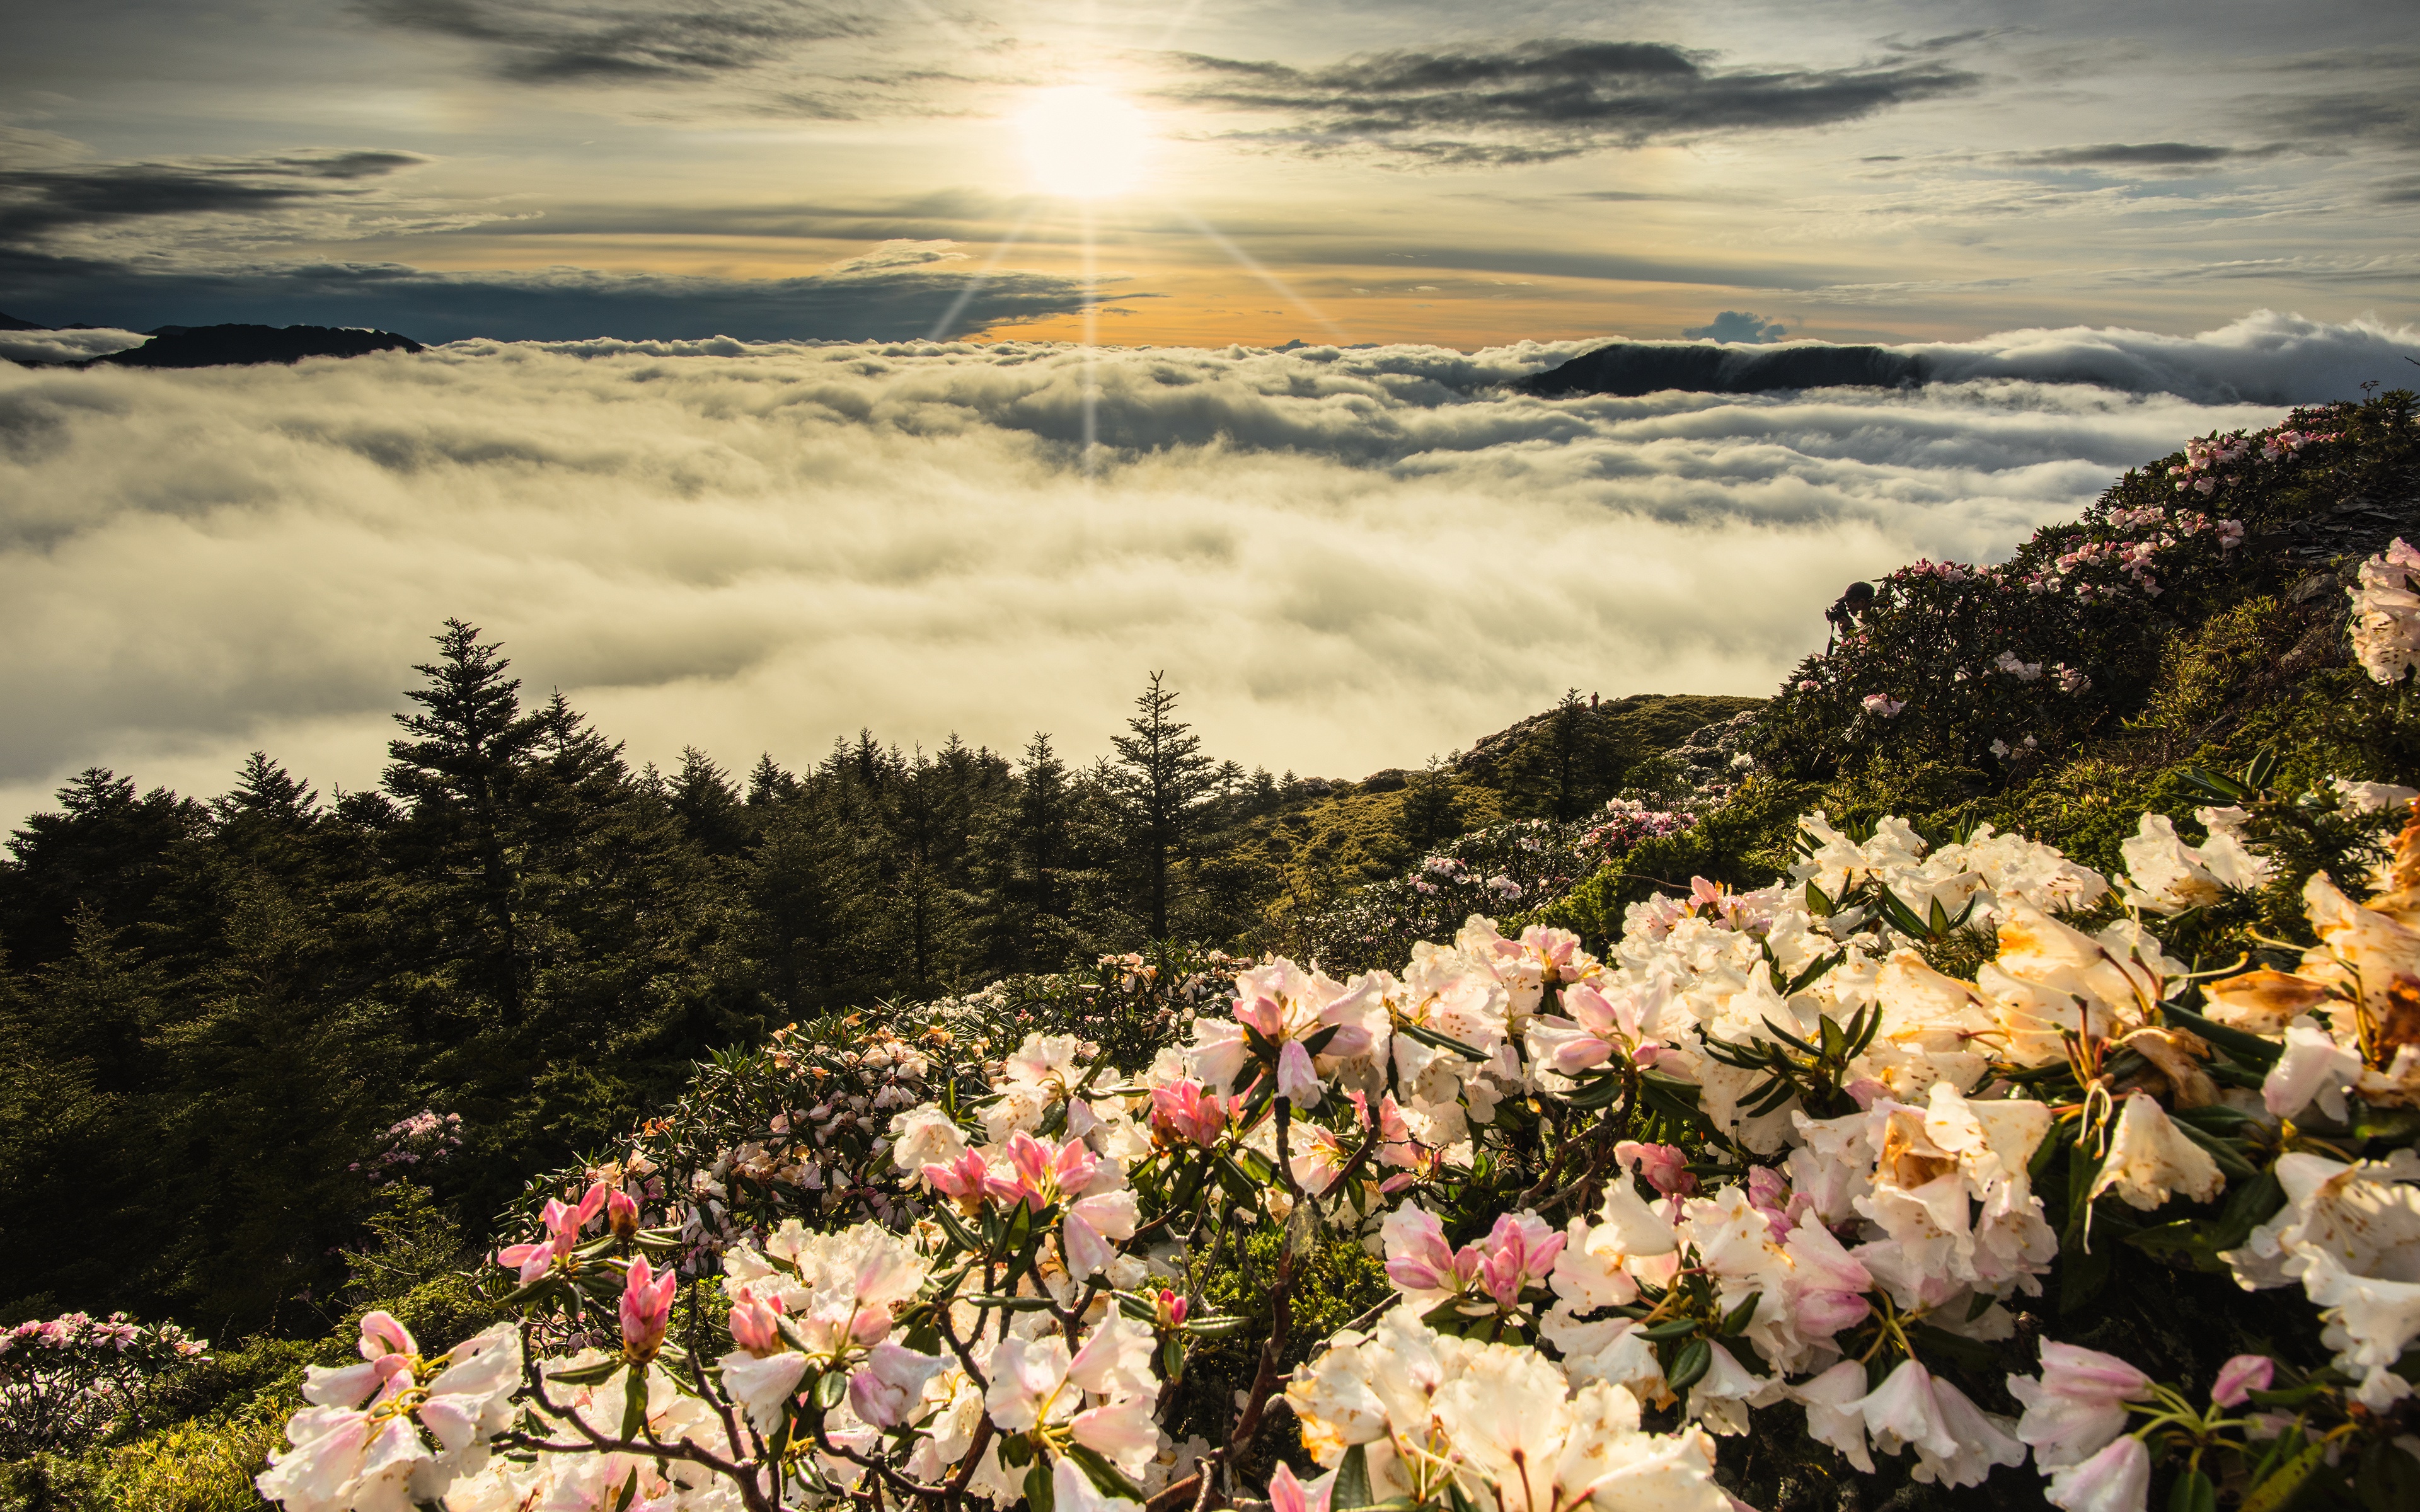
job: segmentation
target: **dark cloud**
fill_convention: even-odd
[[[1903,103],[1972,90],[1980,77],[1940,62],[1907,59],[1881,66],[1825,69],[1716,68],[1711,54],[1657,43],[1544,39],[1483,52],[1401,51],[1363,55],[1317,70],[1184,54],[1201,82],[1179,92],[1193,100],[1291,116],[1294,124],[1249,135],[1315,152],[1373,147],[1417,160],[1446,163],[1502,163],[1546,161],[1601,148],[1730,131],[1813,127],[1854,119]]]
[[[301,202],[365,193],[367,183],[427,161],[404,152],[358,150],[196,162],[52,165],[0,168],[0,244],[17,245],[58,228],[154,217],[215,213],[245,214],[291,207]]]
[[[868,34],[876,28],[870,16],[812,0],[692,0],[674,5],[591,3],[587,0],[358,0],[358,8],[380,23],[479,43],[501,76],[523,82],[712,77],[774,61],[803,43]]]
[[[973,267],[936,247],[888,248],[811,276],[773,280],[621,274],[570,268],[530,273],[440,273],[405,265],[343,262],[256,264],[166,271],[103,259],[0,247],[0,286],[10,290],[11,313],[36,320],[104,324],[139,330],[164,324],[240,322],[376,326],[433,343],[485,335],[501,339],[569,340],[607,334],[634,340],[733,335],[752,339],[861,340],[923,337],[957,307],[942,334],[953,335],[1083,309],[1104,301],[1159,298],[1147,292],[1088,286],[1079,279],[1000,269],[984,278],[960,307]]]
[[[2251,149],[2175,142],[2140,144],[2097,144],[2020,154],[2012,161],[2028,164],[2055,166],[2142,166],[2165,167],[2207,165],[2240,158],[2274,156],[2278,149],[2273,147]]]
[[[2280,131],[2308,141],[2344,145],[2365,140],[2400,148],[2420,148],[2420,102],[2408,85],[2380,89],[2338,88],[2309,95],[2266,97],[2246,103],[2254,117]]]

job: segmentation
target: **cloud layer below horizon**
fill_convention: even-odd
[[[531,693],[560,687],[638,759],[673,762],[686,744],[742,768],[763,751],[802,764],[862,725],[904,745],[949,736],[1012,748],[1039,728],[1078,758],[1103,751],[1147,671],[1164,668],[1216,755],[1335,777],[1419,763],[1548,703],[1563,690],[1763,692],[1822,637],[1821,610],[1843,584],[1924,555],[1988,560],[2193,434],[2273,421],[2275,408],[2227,401],[2265,350],[2302,400],[2341,396],[2420,337],[2262,316],[2189,341],[2104,331],[2020,332],[1962,347],[2009,372],[2085,351],[2155,353],[2193,398],[1992,376],[1915,391],[1542,401],[1493,387],[1563,361],[1590,343],[1531,344],[1465,353],[1436,347],[1100,350],[1041,345],[460,344],[416,356],[194,372],[0,370],[0,627],[14,651],[0,677],[0,825],[14,824],[86,764],[207,795],[257,746],[324,784],[375,782],[392,714],[442,617],[458,613],[504,640]]]

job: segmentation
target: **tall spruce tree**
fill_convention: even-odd
[[[1201,753],[1199,737],[1190,733],[1190,725],[1172,718],[1179,696],[1165,687],[1163,671],[1153,671],[1147,687],[1134,700],[1137,714],[1127,721],[1129,734],[1111,737],[1118,755],[1111,769],[1122,811],[1122,826],[1131,864],[1141,887],[1149,935],[1156,940],[1168,938],[1171,894],[1171,871],[1200,828],[1202,804],[1215,790],[1216,763]]]
[[[481,643],[477,627],[455,618],[436,639],[441,654],[434,663],[414,665],[430,685],[405,692],[422,712],[394,717],[411,738],[391,741],[383,786],[408,805],[427,875],[453,923],[473,925],[477,939],[466,948],[475,962],[475,982],[493,999],[504,1026],[518,1027],[523,1013],[522,947],[516,914],[517,871],[512,856],[518,769],[542,737],[543,720],[520,713],[518,679],[507,678],[500,643]]]

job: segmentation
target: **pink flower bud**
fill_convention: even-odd
[[[764,1358],[782,1351],[786,1347],[779,1333],[778,1320],[783,1314],[783,1304],[778,1296],[760,1299],[750,1295],[735,1304],[729,1317],[729,1328],[735,1343],[752,1356]]]
[[[2211,1402],[2219,1408],[2232,1409],[2246,1405],[2250,1393],[2268,1390],[2273,1379],[2275,1362],[2269,1357],[2257,1354],[2234,1356],[2221,1366],[2211,1389]]]
[[[1687,1158],[1684,1152],[1675,1146],[1623,1140],[1615,1147],[1615,1159],[1619,1165],[1635,1169],[1660,1194],[1666,1196],[1683,1196],[1695,1192],[1699,1184],[1696,1176],[1686,1171]]]
[[[630,1264],[619,1310],[625,1358],[636,1364],[651,1360],[660,1348],[668,1324],[670,1311],[678,1282],[677,1273],[668,1270],[658,1276],[653,1271],[644,1256]]]
[[[608,1196],[606,1203],[607,1227],[617,1239],[628,1241],[639,1231],[640,1216],[637,1203],[630,1196],[619,1190],[613,1190]]]
[[[584,1227],[594,1220],[606,1205],[611,1190],[606,1182],[600,1180],[592,1184],[582,1199],[577,1209],[578,1222],[574,1231]]]

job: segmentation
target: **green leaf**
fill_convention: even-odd
[[[2161,1225],[2128,1235],[2124,1242],[2167,1264],[2215,1273],[2231,1269],[2218,1257],[2221,1252],[2239,1247],[2242,1239],[2230,1240],[2224,1237],[2223,1223],[2188,1218]]]
[[[2239,1512],[2279,1512],[2294,1496],[2322,1461],[2326,1447],[2325,1443],[2312,1443],[2285,1459],[2274,1472],[2249,1490],[2240,1504]]]
[[[1709,1134],[1714,1134],[1713,1126],[1699,1105],[1699,1089],[1694,1086],[1652,1073],[1642,1072],[1638,1080],[1642,1100],[1663,1117],[1696,1127]]]
[[[1305,1038],[1301,1041],[1306,1053],[1313,1057],[1320,1055],[1341,1031],[1342,1025],[1327,1026]]]
[[[1696,1338],[1682,1347],[1667,1375],[1668,1387],[1677,1394],[1683,1392],[1706,1376],[1712,1366],[1713,1346],[1704,1338]]]
[[[2168,1499],[2168,1512],[2216,1512],[2216,1490],[2210,1479],[2198,1470],[2187,1469],[2177,1477]]]
[[[1819,918],[1831,918],[1838,910],[1838,903],[1810,879],[1806,885],[1806,903],[1810,916]]]
[[[1622,1084],[1619,1075],[1606,1074],[1583,1078],[1572,1092],[1563,1095],[1562,1101],[1575,1109],[1592,1110],[1608,1106],[1621,1094]]]
[[[2284,1052],[2281,1042],[2216,1023],[2173,1003],[2162,1003],[2162,1017],[2169,1026],[2186,1029],[2237,1058],[2264,1069],[2274,1064]]]
[[[1953,1334],[1931,1324],[1920,1324],[1907,1329],[1909,1341],[1919,1346],[1926,1354],[1943,1357],[1970,1369],[1982,1370],[1993,1365],[1996,1352],[1993,1346],[1982,1341]]]
[[[1726,1336],[1741,1334],[1754,1319],[1762,1292],[1752,1292],[1746,1299],[1724,1316],[1718,1331]]]
[[[1373,1503],[1367,1467],[1366,1445],[1357,1443],[1347,1450],[1339,1464],[1329,1501],[1329,1512],[1354,1512]]]
[[[1473,1060],[1483,1060],[1487,1058],[1484,1053],[1448,1036],[1421,1026],[1405,1023],[1395,1025],[1395,1032],[1408,1037],[1430,1047],[1453,1053]]]
[[[2420,1460],[2416,1460],[2390,1438],[2374,1439],[2363,1451],[2354,1488],[2367,1512],[2408,1512],[2420,1505]]]
[[[1029,1464],[1033,1456],[1033,1447],[1031,1440],[1021,1433],[1006,1435],[1001,1442],[998,1457],[1003,1466],[1010,1469],[1021,1468]]]
[[[1097,1451],[1072,1440],[1066,1446],[1067,1455],[1105,1496],[1125,1499],[1140,1503],[1147,1500],[1147,1496],[1138,1485]]]
[[[1051,1299],[1045,1297],[1030,1297],[1001,1294],[974,1294],[963,1299],[979,1309],[997,1309],[1014,1312],[1047,1310],[1052,1304]]]
[[[1055,1512],[1055,1500],[1051,1475],[1047,1458],[1037,1458],[1023,1480],[1028,1512]]]
[[[587,1386],[600,1383],[624,1367],[624,1362],[618,1358],[609,1358],[585,1366],[556,1372],[549,1372],[545,1378],[548,1382],[569,1386]]]
[[[625,1385],[625,1409],[619,1436],[626,1441],[640,1440],[645,1427],[648,1403],[648,1394],[644,1365],[632,1364]]]
[[[816,1406],[829,1412],[837,1407],[845,1396],[848,1388],[848,1379],[845,1373],[838,1370],[824,1372],[816,1381],[814,1390],[814,1399]]]
[[[1659,1342],[1683,1336],[1697,1331],[1700,1325],[1700,1319],[1689,1317],[1677,1317],[1638,1331],[1641,1337],[1652,1341]]]
[[[2179,1122],[2175,1125],[2190,1139],[2207,1151],[2229,1180],[2252,1180],[2259,1175],[2259,1169],[2251,1163],[2235,1142],[2190,1122]]]
[[[1202,1337],[1221,1337],[1233,1335],[1250,1325],[1255,1319],[1247,1316],[1210,1316],[1189,1318],[1183,1326],[1185,1332]]]
[[[2279,756],[2273,748],[2264,748],[2253,759],[2244,770],[2243,780],[2245,786],[2257,793],[2267,788],[2279,764]]]
[[[935,1201],[931,1212],[954,1244],[965,1250],[980,1253],[984,1247],[966,1227],[957,1215],[952,1203],[946,1199]]]
[[[640,1477],[637,1468],[633,1468],[628,1480],[623,1486],[612,1504],[612,1512],[626,1512],[634,1500],[639,1485]]]

